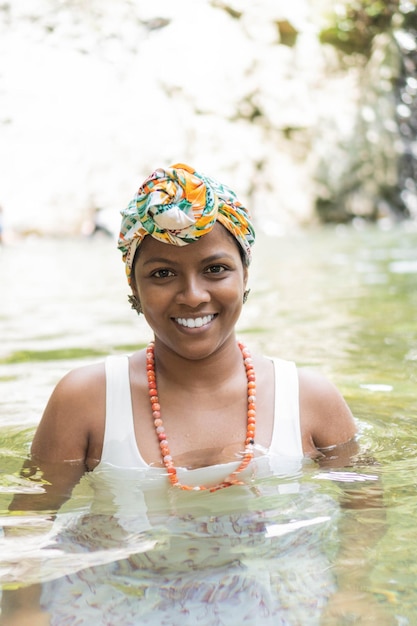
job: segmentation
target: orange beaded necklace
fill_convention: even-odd
[[[172,486],[184,490],[206,490],[213,492],[234,485],[241,485],[245,484],[236,477],[248,466],[254,455],[253,451],[256,422],[256,382],[252,359],[249,351],[243,343],[237,342],[242,354],[247,376],[247,429],[244,454],[240,465],[224,481],[212,487],[183,485],[179,481],[170,451],[165,431],[161,417],[161,408],[159,402],[156,380],[154,349],[154,345],[152,341],[148,346],[146,352],[148,389],[154,423],[164,464],[167,470],[169,480]]]

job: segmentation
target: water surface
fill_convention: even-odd
[[[144,321],[129,309],[124,269],[113,241],[106,239],[53,240],[33,238],[0,249],[1,323],[0,366],[0,524],[18,533],[13,542],[3,543],[0,567],[0,580],[7,588],[41,579],[59,585],[65,574],[84,572],[84,588],[94,583],[106,590],[117,579],[128,615],[140,591],[149,604],[150,585],[132,583],[126,571],[126,560],[135,553],[143,570],[140,554],[162,554],[177,571],[177,586],[185,591],[191,623],[227,623],[199,613],[210,582],[214,590],[222,566],[223,596],[211,592],[215,609],[229,606],[232,597],[239,605],[247,592],[248,581],[258,580],[262,597],[260,572],[267,569],[273,580],[277,561],[288,586],[293,572],[298,572],[291,596],[305,592],[293,614],[293,623],[314,623],[308,612],[310,599],[320,595],[313,583],[318,571],[324,571],[338,550],[337,528],[358,521],[363,529],[361,540],[367,546],[365,564],[362,551],[349,567],[366,569],[365,586],[374,601],[400,625],[414,623],[417,610],[416,441],[415,431],[417,360],[417,230],[405,225],[390,229],[337,227],[295,233],[283,238],[259,234],[250,276],[251,293],[239,324],[239,335],[252,348],[321,370],[340,387],[360,424],[363,460],[337,476],[310,463],[288,475],[263,479],[261,492],[240,498],[232,505],[222,494],[208,504],[204,495],[200,500],[168,502],[155,498],[151,506],[152,529],[142,528],[134,511],[125,512],[125,521],[113,527],[114,515],[103,499],[93,512],[90,507],[92,494],[101,490],[88,479],[82,482],[55,521],[54,542],[61,525],[67,548],[51,543],[51,526],[45,514],[13,515],[7,511],[12,494],[40,488],[18,474],[45,404],[57,380],[72,367],[102,359],[105,354],[129,352],[146,344],[151,335]],[[384,486],[381,510],[387,521],[380,538],[372,538],[374,519],[369,510],[339,511],[342,482],[358,485],[376,480]],[[184,550],[184,536],[197,542],[185,572],[176,555]],[[223,565],[200,555],[202,536],[208,549],[226,555]],[[178,605],[171,581],[167,586],[165,600]],[[234,571],[237,562],[246,564],[249,579]],[[156,558],[153,568],[161,580],[162,564]],[[324,580],[321,591],[330,592],[334,582]],[[92,547],[88,527],[99,538]],[[275,550],[275,562],[262,552]],[[80,611],[93,623],[80,599]],[[37,563],[48,556],[41,574]],[[125,487],[133,478],[120,476]]]

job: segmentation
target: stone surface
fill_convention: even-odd
[[[342,146],[349,142],[356,125],[362,69],[341,70],[333,47],[319,44],[319,23],[314,2],[255,1],[185,0],[128,1],[13,0],[0,8],[0,203],[3,207],[6,227],[19,232],[73,233],[89,231],[97,207],[111,230],[117,231],[120,212],[145,176],[158,166],[184,161],[234,187],[241,200],[249,204],[259,227],[277,232],[316,220],[316,197],[329,195],[346,170]]]

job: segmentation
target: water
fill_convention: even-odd
[[[11,514],[7,507],[14,493],[39,491],[40,485],[19,476],[39,417],[55,383],[72,367],[98,360],[108,353],[128,352],[146,344],[150,337],[146,324],[129,309],[123,267],[113,242],[107,239],[54,240],[28,239],[0,250],[1,322],[0,367],[0,526],[6,528],[7,538],[1,538],[0,581],[7,588],[45,580],[44,597],[55,597],[56,624],[122,624],[151,623],[188,624],[262,624],[317,624],[321,607],[335,586],[329,565],[335,562],[340,528],[351,547],[339,578],[360,576],[368,607],[373,604],[396,625],[415,624],[417,609],[416,455],[417,439],[415,434],[417,358],[417,229],[405,225],[386,231],[371,227],[353,228],[339,227],[296,233],[286,238],[259,236],[250,277],[251,293],[239,325],[239,334],[251,348],[320,369],[340,387],[359,422],[363,454],[357,465],[339,473],[308,463],[283,475],[259,477],[256,491],[239,493],[232,502],[228,490],[214,494],[142,494],[137,476],[116,472],[84,478],[53,524],[45,513]],[[360,489],[370,492],[376,483],[383,486],[383,496],[372,499],[373,508],[340,509],[341,485],[353,488],[344,498],[352,505]],[[107,606],[105,622],[91,612],[93,606]],[[277,600],[286,608],[269,623],[266,614],[275,612]],[[80,616],[77,622],[63,616],[64,609]],[[117,495],[120,504],[114,509],[112,493]]]

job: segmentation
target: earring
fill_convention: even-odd
[[[249,294],[251,290],[249,289],[248,289],[244,291],[243,298],[243,303],[244,305],[247,301]]]
[[[140,300],[139,299],[136,295],[130,295],[132,294],[128,295],[128,300],[130,304],[132,309],[136,311],[139,316],[143,312]]]

